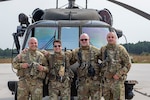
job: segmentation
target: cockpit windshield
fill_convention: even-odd
[[[79,47],[80,46],[79,42],[79,38],[80,34],[85,33],[87,33],[89,35],[90,39],[90,44],[95,46],[99,48],[107,44],[106,37],[109,31],[109,28],[107,27],[35,27],[34,32],[34,38],[35,36],[38,40],[38,45],[39,43],[38,48],[41,49],[53,49],[53,42],[55,39],[59,39],[63,42],[62,43],[63,48],[70,49],[74,49]]]
[[[34,35],[38,40],[38,48],[41,49],[52,49],[53,47],[53,41],[58,38],[58,28],[54,27],[36,27],[35,30]]]
[[[62,46],[67,49],[73,49],[79,47],[79,41],[78,43],[79,39],[79,27],[62,27],[61,30],[61,36]]]
[[[90,39],[90,44],[95,46],[99,48],[107,44],[106,37],[109,31],[109,29],[105,27],[83,27],[82,30],[83,33],[87,33],[89,35]]]

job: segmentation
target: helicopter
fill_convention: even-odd
[[[78,42],[77,42],[79,39],[79,35],[83,33],[83,32],[87,33],[90,37],[91,41],[90,40],[91,44],[99,48],[107,44],[107,43],[106,39],[105,39],[108,32],[113,31],[117,34],[118,38],[121,38],[123,34],[122,31],[117,29],[113,27],[113,20],[111,12],[107,9],[100,10],[94,9],[81,8],[76,5],[75,4],[75,0],[68,0],[68,6],[65,8],[58,8],[58,5],[56,5],[56,8],[52,8],[43,10],[39,8],[36,8],[32,13],[32,22],[30,23],[28,19],[30,18],[23,13],[20,13],[18,17],[20,25],[16,27],[18,31],[12,34],[13,36],[16,49],[12,49],[12,54],[13,56],[20,53],[23,49],[27,47],[27,44],[30,37],[35,37],[38,39],[39,43],[39,49],[52,50],[53,47],[52,42],[56,39],[60,39],[62,42],[63,47],[65,47],[69,50],[71,50],[80,46]],[[118,4],[136,13],[149,20],[150,20],[150,15],[144,12],[125,4],[117,1],[115,0],[107,0],[107,1]],[[128,80],[125,82],[126,90],[126,98],[124,99],[132,99],[134,95],[132,92],[133,86],[137,83],[133,80]],[[15,100],[17,100],[17,81],[8,81],[8,87],[13,94],[15,94]],[[75,87],[75,83],[76,79],[74,79],[71,89],[72,91],[72,99],[74,99],[74,96],[78,96]],[[47,86],[45,84],[44,87],[43,97],[48,95],[47,90],[46,91]],[[75,65],[71,67],[73,71],[76,72],[75,67],[77,65]],[[22,40],[22,42],[20,42],[20,37]]]

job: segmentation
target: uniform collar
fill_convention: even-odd
[[[38,50],[34,50],[34,51],[30,49],[29,50],[29,51],[32,56],[36,56],[36,51]]]
[[[29,49],[29,52],[32,53],[36,53],[37,50],[33,50]]]
[[[60,52],[54,52],[54,54],[58,55],[62,55],[64,53]]]
[[[89,50],[90,48],[90,46],[82,46],[81,49],[84,50]]]
[[[117,44],[107,44],[107,48],[110,49],[115,49],[117,46]]]

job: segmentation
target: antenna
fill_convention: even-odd
[[[75,4],[75,0],[68,0],[69,3],[68,8],[73,8]]]
[[[87,1],[89,0],[86,0],[86,10],[87,8]]]
[[[56,9],[58,9],[58,0],[56,0]]]

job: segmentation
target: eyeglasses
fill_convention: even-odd
[[[54,45],[55,49],[57,47],[61,47],[61,45]]]
[[[80,41],[87,41],[89,39],[80,39]]]

